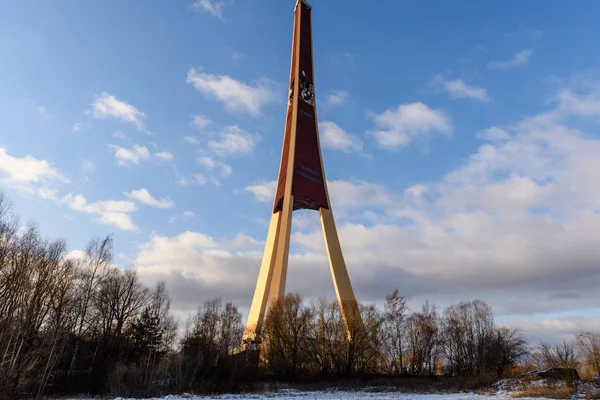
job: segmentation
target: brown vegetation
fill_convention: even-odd
[[[593,375],[600,372],[600,333],[584,332],[577,335],[577,346],[580,357],[580,369],[584,378],[588,379],[592,379]]]
[[[511,397],[520,398],[524,397],[541,398],[566,399],[571,399],[571,395],[575,393],[575,389],[567,385],[560,385],[556,386],[527,386],[520,390],[513,393]]]
[[[584,392],[586,400],[587,399],[600,399],[600,389],[594,389],[592,390],[585,390]]]

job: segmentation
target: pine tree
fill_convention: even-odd
[[[129,343],[131,347],[130,357],[128,361],[135,362],[146,361],[150,356],[155,355],[160,351],[162,342],[163,332],[158,315],[149,307],[145,307],[141,314],[132,324],[129,331]]]

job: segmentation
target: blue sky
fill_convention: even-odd
[[[376,6],[360,1],[313,1],[313,27],[317,101],[325,168],[344,251],[358,298],[366,302],[379,302],[395,286],[405,292],[416,309],[426,297],[440,306],[479,296],[493,305],[502,322],[521,326],[534,339],[543,331],[554,339],[583,329],[600,330],[597,259],[600,193],[595,149],[600,148],[598,125],[600,115],[599,52],[598,2],[490,2],[378,1]],[[216,295],[234,299],[242,309],[250,302],[267,228],[282,143],[294,1],[250,0],[55,2],[22,0],[0,3],[0,183],[24,221],[35,220],[46,236],[67,238],[71,250],[82,249],[91,236],[115,235],[115,262],[125,267],[136,267],[147,284],[165,278],[181,318],[201,302]],[[296,213],[288,287],[309,297],[333,294],[315,212]]]

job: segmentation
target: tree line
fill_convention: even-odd
[[[485,302],[478,300],[464,302],[448,307],[440,314],[433,305],[425,303],[420,311],[410,312],[404,299],[397,290],[387,297],[384,310],[380,311],[373,306],[358,306],[361,319],[349,317],[350,321],[343,321],[337,301],[328,302],[322,298],[305,306],[300,295],[289,295],[273,304],[268,312],[264,329],[264,339],[261,345],[264,365],[272,373],[281,373],[292,379],[299,374],[319,374],[323,376],[337,376],[358,373],[365,373],[413,376],[432,376],[439,375],[462,376],[503,375],[507,369],[515,366],[527,352],[527,343],[518,331],[499,326],[494,323],[492,310]]]
[[[514,374],[517,368],[587,366],[592,373],[600,368],[600,336],[584,333],[575,342],[553,347],[545,344],[532,348],[518,331],[495,324],[491,307],[481,300],[461,302],[438,312],[435,306],[426,302],[418,312],[409,310],[406,299],[396,290],[387,296],[383,310],[360,304],[355,308],[360,315],[343,320],[337,301],[322,299],[306,301],[296,294],[290,294],[270,305],[265,320],[261,342],[251,351],[239,352],[243,331],[242,316],[235,304],[217,298],[201,305],[183,324],[172,316],[170,296],[163,281],[150,288],[141,283],[134,269],[122,269],[113,264],[113,241],[110,236],[90,239],[81,258],[67,258],[67,245],[63,239],[45,239],[34,224],[21,225],[8,200],[0,194],[0,398],[41,397],[50,394],[84,393],[126,396],[145,396],[192,391],[204,393],[249,390],[258,382],[270,379],[297,381],[303,379],[331,380],[348,377],[382,375],[393,377],[440,376],[462,377],[503,376]]]
[[[355,373],[384,374],[388,376],[506,377],[529,371],[553,368],[575,368],[585,377],[589,378],[600,371],[600,333],[580,333],[573,339],[553,346],[543,342],[538,345],[531,345],[518,329],[511,329],[495,323],[492,308],[484,301],[477,299],[450,305],[441,312],[426,301],[418,312],[409,310],[406,299],[395,289],[386,299],[383,311],[371,306],[357,305],[363,324],[357,318],[349,317],[350,321],[344,321],[337,301],[315,300],[306,305],[298,294],[288,295],[271,305],[266,318],[262,341],[260,345],[262,366],[272,374],[281,374],[292,379],[299,375],[341,376]]]

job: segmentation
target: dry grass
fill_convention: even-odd
[[[314,391],[327,390],[335,386],[338,390],[351,391],[374,392],[401,391],[407,393],[451,393],[469,391],[478,391],[488,395],[493,388],[492,384],[496,381],[495,377],[482,377],[472,378],[450,377],[404,377],[400,376],[396,377],[391,376],[383,377],[365,377],[360,378],[353,378],[313,381],[302,381],[300,378],[296,383],[284,382],[277,382],[273,381],[269,383],[270,390],[275,391],[285,389],[294,389],[304,391]]]
[[[571,395],[575,393],[575,389],[567,386],[550,387],[546,386],[527,386],[518,391],[514,393],[510,396],[514,398],[529,397],[543,397],[557,399],[570,399]]]
[[[585,393],[586,399],[600,399],[600,389],[598,390],[586,390]]]

